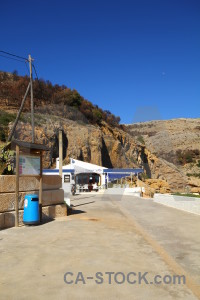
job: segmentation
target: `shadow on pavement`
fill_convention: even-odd
[[[86,202],[81,204],[73,205],[72,203],[71,207],[76,207],[88,204],[93,203],[95,203],[95,201],[90,201],[92,202]]]
[[[80,210],[78,210],[71,208],[72,209],[68,209],[68,211],[67,215],[73,215],[85,213],[87,212]]]
[[[95,197],[92,195],[90,196],[78,198],[72,198],[72,200],[79,200]],[[79,193],[78,195],[75,195],[72,197],[81,196]]]

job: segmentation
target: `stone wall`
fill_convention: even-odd
[[[42,216],[43,220],[54,219],[54,218],[67,215],[67,210],[66,206],[64,202],[64,192],[62,188],[62,182],[60,176],[56,175],[43,175],[43,180],[42,209]],[[0,178],[0,229],[12,227],[15,225],[15,175],[2,175]],[[39,194],[39,176],[33,177],[20,177],[19,186],[19,224],[23,224],[22,220],[23,216],[24,198],[26,194]]]

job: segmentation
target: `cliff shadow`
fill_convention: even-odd
[[[59,157],[59,140],[58,135],[59,137],[59,132],[56,132],[56,133],[52,139],[54,142],[54,143],[51,150],[51,155],[52,159],[54,159],[58,157]],[[66,135],[62,129],[63,148],[63,161],[66,157],[67,155],[68,144],[68,140]]]
[[[109,152],[106,145],[103,136],[102,138],[102,147],[101,151],[102,163],[103,166],[109,168],[113,168],[113,167],[109,153]]]
[[[148,177],[149,178],[151,178],[152,173],[151,175],[151,169],[150,169],[147,156],[144,151],[144,148],[143,148],[141,153],[141,157],[143,162],[144,171],[145,170]]]
[[[80,155],[78,156],[78,160],[83,161],[84,161],[83,152],[81,148],[80,150]]]

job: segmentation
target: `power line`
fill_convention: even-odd
[[[0,54],[0,56],[8,59],[18,61],[24,63],[25,63],[28,73],[29,75],[29,70],[27,65],[27,61],[23,61],[12,57],[10,57],[3,55]]]
[[[33,66],[36,76],[36,77],[38,81],[38,77],[36,69],[34,65],[34,64],[31,65]]]
[[[12,54],[8,52],[1,50],[0,49],[0,53],[3,53],[7,55],[4,55],[0,54],[0,56],[5,58],[21,62],[24,62],[25,60],[26,67],[29,73],[29,70],[27,65],[28,59],[14,54]],[[38,81],[38,77],[36,69],[34,64],[32,64],[32,65],[34,69],[35,74]],[[8,55],[10,56],[5,56]],[[8,57],[11,56],[13,57]],[[17,58],[14,58],[15,57]]]
[[[25,63],[24,62],[24,61],[14,58],[3,55],[0,54],[0,56],[5,58],[17,61]],[[1,52],[1,51],[0,50],[0,52]]]
[[[12,54],[8,52],[0,50],[0,52],[8,55],[22,59],[28,61],[28,59],[14,54]]]
[[[25,61],[26,69],[27,67],[28,74],[29,76],[29,69],[27,65],[27,61]]]

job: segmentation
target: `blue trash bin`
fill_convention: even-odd
[[[28,194],[30,195],[26,195],[24,201],[24,210],[23,219],[23,223],[29,225],[39,224],[40,222],[39,205],[39,200],[38,195],[34,194]]]

